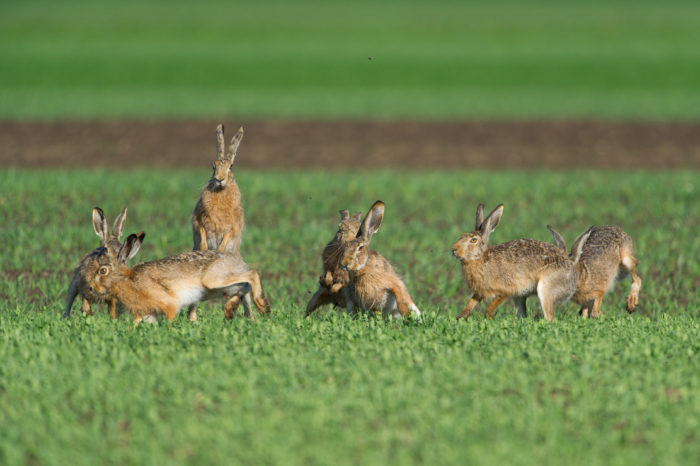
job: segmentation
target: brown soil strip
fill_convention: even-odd
[[[405,169],[446,169],[469,168],[502,169],[558,169],[581,168],[620,169],[700,169],[700,124],[578,121],[501,122],[483,121],[443,122],[291,121],[240,121],[225,119],[227,140],[242,123],[246,132],[236,163],[239,167],[314,169],[393,167]],[[211,163],[216,153],[214,130],[218,121],[83,121],[27,122],[0,121],[0,167],[104,167],[127,168],[139,166],[175,167],[199,166]]]

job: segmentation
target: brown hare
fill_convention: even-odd
[[[127,209],[125,207],[116,218],[110,235],[106,218],[101,208],[95,207],[92,213],[93,227],[95,232],[100,239],[100,246],[84,256],[74,270],[72,280],[69,287],[65,310],[62,316],[66,318],[70,316],[72,305],[77,295],[81,295],[82,301],[81,310],[87,314],[92,314],[91,304],[106,302],[108,306],[111,318],[116,318],[116,299],[104,299],[90,288],[87,280],[96,273],[99,267],[98,257],[105,254],[116,256],[122,245],[120,240],[126,218]]]
[[[587,238],[583,244],[580,253],[581,257],[576,267],[578,280],[575,292],[572,297],[572,301],[581,306],[580,313],[583,317],[600,317],[602,297],[614,286],[615,281],[624,279],[627,275],[631,275],[632,282],[626,302],[626,308],[629,313],[633,313],[636,309],[642,282],[636,270],[639,261],[635,258],[632,239],[618,226],[610,225],[589,228]],[[572,247],[572,255],[581,237],[580,235]]]
[[[310,315],[314,310],[323,305],[330,304],[340,308],[346,308],[347,301],[344,289],[349,282],[349,273],[341,267],[340,263],[344,244],[355,238],[360,227],[361,213],[357,213],[351,216],[347,210],[340,210],[340,222],[338,226],[338,230],[333,238],[325,247],[322,252],[323,273],[319,279],[319,287],[310,300],[306,308],[305,316]]]
[[[211,178],[203,188],[199,199],[193,211],[192,222],[194,250],[215,250],[231,252],[239,250],[244,226],[244,215],[241,203],[241,193],[235,180],[232,168],[236,153],[244,134],[242,126],[231,140],[228,150],[225,151],[224,128],[221,124],[216,127],[217,145],[217,159],[212,163],[213,172]]]
[[[99,256],[100,267],[91,280],[91,286],[101,295],[116,298],[134,315],[136,325],[147,315],[164,314],[167,320],[172,321],[181,308],[214,298],[230,296],[224,308],[227,318],[232,318],[238,305],[242,301],[247,315],[254,319],[250,306],[250,295],[260,314],[269,312],[269,307],[264,295],[259,275],[245,263],[239,253],[227,253],[211,250],[186,252],[173,256],[140,264],[130,268],[125,263],[137,253],[145,235],[130,234],[114,259],[110,255]]]
[[[376,201],[365,216],[362,222],[355,239],[345,243],[341,260],[341,267],[349,272],[350,282],[346,288],[347,310],[351,314],[357,306],[363,311],[380,312],[385,316],[400,317],[409,317],[414,316],[420,318],[421,312],[413,301],[406,286],[388,261],[376,251],[369,249],[370,240],[382,223],[385,207],[383,201]]]
[[[235,252],[239,251],[245,222],[243,209],[241,203],[241,194],[234,177],[232,166],[244,134],[242,126],[232,139],[227,151],[225,147],[224,128],[220,123],[216,128],[217,148],[217,158],[212,164],[213,173],[210,179],[202,189],[200,198],[195,206],[192,217],[193,243],[193,250],[216,250],[230,252]],[[191,306],[188,311],[188,316],[191,321],[197,321],[196,306]]]
[[[452,247],[452,253],[461,263],[465,280],[473,294],[458,318],[468,318],[472,310],[484,299],[492,299],[486,311],[487,317],[493,317],[496,309],[508,296],[514,299],[519,317],[527,317],[526,298],[536,293],[540,301],[544,316],[548,320],[553,320],[555,306],[569,299],[575,291],[576,279],[574,268],[577,257],[573,260],[568,257],[565,251],[551,244],[531,239],[520,239],[492,246],[488,245],[489,237],[499,223],[504,208],[503,203],[496,207],[484,221],[483,217],[484,204],[479,204],[476,216],[475,231],[463,234]]]

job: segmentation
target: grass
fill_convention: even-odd
[[[142,325],[133,330],[126,316],[113,323],[104,313],[84,318],[75,307],[71,320],[59,319],[72,266],[97,243],[89,221],[92,206],[101,205],[111,220],[124,204],[130,207],[125,230],[148,232],[139,260],[149,260],[190,248],[189,216],[208,171],[42,171],[0,170],[0,217],[12,220],[0,225],[0,333],[0,462],[4,464],[195,464],[228,462],[250,464],[562,464],[695,464],[700,456],[700,374],[698,360],[700,260],[699,217],[692,212],[700,200],[698,173],[504,172],[352,173],[238,172],[248,224],[243,243],[243,255],[260,273],[273,305],[272,317],[254,323],[242,318],[224,322],[220,302],[203,306],[196,326],[179,317],[174,324]],[[557,226],[569,242],[590,224],[619,223],[634,238],[643,282],[639,311],[630,317],[622,310],[629,281],[619,284],[603,301],[603,319],[581,320],[572,304],[558,309],[555,322],[515,318],[512,304],[503,305],[492,322],[482,318],[483,307],[467,323],[453,321],[468,295],[457,263],[448,250],[461,232],[471,228],[475,207],[480,200],[489,208],[502,201],[507,207],[492,243],[525,236],[549,241],[546,222]],[[421,324],[370,318],[351,319],[330,311],[305,321],[300,315],[317,282],[320,249],[333,236],[339,208],[364,211],[379,197],[387,203],[385,220],[372,245],[394,262],[425,317]],[[531,311],[539,310],[535,299],[530,300]]]
[[[694,1],[654,2],[650,1],[534,2],[319,2],[308,0],[291,2],[153,2],[12,1],[4,5],[0,26],[0,118],[191,117],[234,115],[238,117],[371,118],[551,118],[698,119],[700,115],[700,5]]]

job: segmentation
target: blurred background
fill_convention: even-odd
[[[246,127],[246,152],[237,163],[251,167],[398,167],[635,168],[700,168],[700,3],[696,1],[488,1],[254,1],[4,1],[0,20],[0,162],[4,166],[197,166],[214,151],[213,134],[216,123]]]

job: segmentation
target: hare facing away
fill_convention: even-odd
[[[228,150],[225,151],[224,128],[221,124],[216,127],[217,145],[217,159],[212,163],[213,172],[211,178],[203,188],[199,199],[193,211],[192,222],[194,250],[215,250],[231,252],[238,251],[240,247],[242,234],[244,227],[244,213],[241,204],[241,193],[235,180],[232,168],[236,154],[244,134],[242,126],[231,140]]]
[[[572,297],[573,301],[581,306],[580,313],[583,317],[600,317],[602,297],[613,287],[616,281],[624,279],[629,274],[632,278],[632,283],[626,301],[626,308],[629,313],[633,313],[636,309],[642,282],[636,271],[638,261],[634,255],[633,243],[631,238],[621,227],[614,225],[597,226],[588,229],[589,236],[581,248],[581,256],[576,268],[578,279],[576,290]],[[562,247],[565,251],[565,244],[560,235]],[[571,247],[573,255],[576,243]]]
[[[72,280],[69,286],[65,310],[62,316],[66,318],[70,316],[72,305],[78,294],[82,299],[81,310],[86,314],[92,314],[91,304],[106,302],[108,306],[111,317],[116,319],[116,299],[105,299],[91,289],[88,283],[88,278],[94,275],[99,267],[98,258],[103,255],[110,255],[115,257],[122,245],[120,240],[126,218],[127,209],[125,207],[116,218],[110,235],[106,218],[101,208],[95,207],[92,213],[93,228],[100,240],[100,246],[84,256],[74,270]]]
[[[323,275],[319,278],[319,287],[310,300],[306,308],[305,316],[309,316],[314,310],[323,305],[330,304],[340,308],[346,308],[347,304],[345,289],[350,280],[348,271],[340,266],[344,244],[355,238],[360,227],[361,213],[356,213],[351,216],[348,210],[340,210],[340,222],[338,226],[338,230],[333,238],[325,247],[322,252]]]
[[[118,299],[134,316],[134,323],[138,324],[144,317],[162,313],[171,322],[181,308],[211,299],[230,296],[224,307],[226,317],[231,319],[242,300],[247,315],[254,319],[250,304],[251,298],[260,313],[269,313],[269,307],[264,295],[259,275],[255,270],[251,270],[238,253],[226,253],[211,250],[186,252],[173,256],[140,264],[130,268],[125,263],[137,253],[145,235],[130,234],[114,259],[110,255],[99,256],[100,267],[90,281],[93,288],[102,295]]]
[[[555,306],[569,299],[575,291],[576,283],[575,267],[578,255],[572,260],[559,247],[540,241],[529,239],[519,239],[492,246],[488,245],[489,237],[499,223],[504,208],[503,203],[496,207],[484,221],[483,216],[484,204],[479,204],[476,216],[475,231],[463,234],[452,247],[452,253],[461,263],[465,280],[473,295],[458,318],[468,318],[472,310],[484,299],[492,299],[485,313],[492,318],[496,309],[508,296],[514,299],[519,317],[527,317],[526,298],[536,293],[540,301],[544,316],[548,320],[553,320]]]
[[[391,264],[379,253],[369,249],[370,240],[382,223],[385,207],[383,201],[376,201],[365,216],[355,238],[344,245],[341,261],[341,267],[349,272],[349,283],[346,289],[347,311],[351,314],[357,306],[364,311],[380,312],[385,316],[400,317],[410,317],[412,314],[420,318],[421,312],[413,301],[406,286],[394,270]]]

